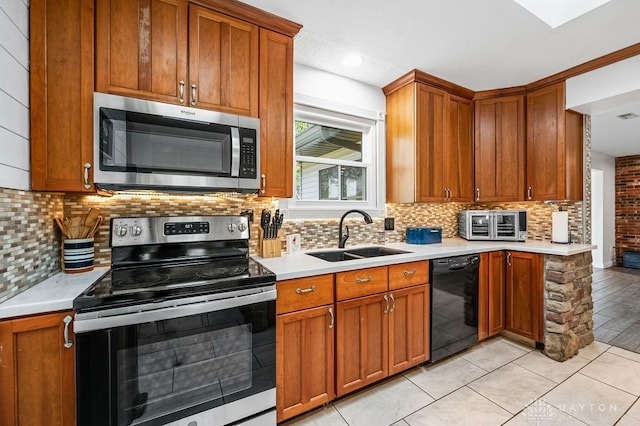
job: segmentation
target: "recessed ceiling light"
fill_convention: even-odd
[[[623,120],[626,120],[636,118],[638,117],[638,115],[632,112],[627,113],[616,116],[619,118]]]
[[[342,61],[343,65],[347,67],[356,67],[363,63],[363,57],[359,55],[353,54],[351,55],[345,56]]]
[[[513,0],[553,28],[555,28],[588,12],[610,1],[611,0]]]

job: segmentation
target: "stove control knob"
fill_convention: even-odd
[[[229,232],[233,232],[236,231],[237,227],[236,224],[232,223],[231,222],[228,226],[228,228]]]
[[[244,232],[247,228],[246,224],[244,223],[239,223],[237,226],[237,227],[240,232]]]
[[[127,234],[127,227],[125,226],[121,226],[117,228],[116,232],[117,236],[122,237],[126,236]]]
[[[133,236],[140,236],[142,232],[142,230],[140,226],[138,225],[134,225],[133,227],[132,225],[131,231]]]

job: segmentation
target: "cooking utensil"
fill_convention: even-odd
[[[55,218],[55,221],[59,228],[60,228],[61,232],[65,238],[69,239],[70,238],[66,224],[66,218],[64,222],[63,223],[63,219],[59,218]]]
[[[101,224],[103,220],[103,218],[102,216],[98,216],[94,222],[93,226],[92,227],[88,233],[86,237],[87,238],[93,238],[96,232]]]
[[[91,231],[94,227],[96,221],[99,216],[99,210],[90,208],[88,213],[84,216],[82,233],[81,238],[90,238]]]
[[[83,228],[82,223],[82,217],[73,217],[69,219],[68,228],[68,235],[69,239],[76,239],[81,238]]]

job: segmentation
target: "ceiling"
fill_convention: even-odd
[[[382,87],[415,68],[476,91],[524,85],[631,45],[640,42],[640,0],[613,0],[573,20],[553,29],[512,0],[353,0],[299,0],[293,1],[271,0],[243,0],[244,2],[301,24],[303,28],[295,39],[295,62],[347,77],[378,87]],[[612,155],[640,154],[640,118],[626,121],[626,127],[619,129],[622,120],[609,117],[617,111],[631,112],[630,107],[640,116],[640,96],[629,96],[618,100],[631,103],[627,106],[621,104],[592,116],[593,149]],[[358,68],[346,68],[341,62],[344,56],[353,53],[360,54],[365,60]],[[608,135],[606,142],[599,144],[595,137],[599,134]],[[624,130],[637,122],[638,127],[630,134]],[[609,114],[607,119],[599,120],[598,114]],[[610,135],[616,135],[622,142],[618,143]]]

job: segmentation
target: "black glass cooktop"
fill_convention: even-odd
[[[142,302],[153,302],[175,298],[222,292],[274,284],[276,275],[248,257],[211,260],[190,263],[186,262],[144,266],[114,268],[101,279],[74,300],[73,306],[76,311],[85,311],[138,304]]]

